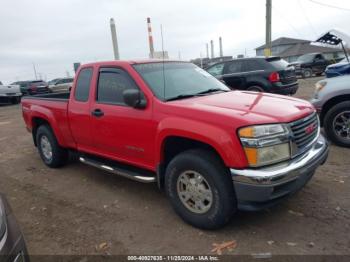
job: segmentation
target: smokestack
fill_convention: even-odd
[[[115,60],[119,60],[119,52],[117,38],[116,32],[116,28],[115,23],[113,18],[111,18],[110,21],[111,34],[112,38],[112,43],[113,47],[114,55]]]
[[[206,43],[206,57],[209,58],[209,45],[210,44]]]
[[[223,38],[219,37],[219,43],[220,53],[220,57],[223,57],[223,52],[222,43],[222,39]]]
[[[154,57],[154,53],[153,38],[152,34],[151,21],[149,17],[147,18],[148,34],[149,42],[150,54],[150,58],[153,58]]]
[[[213,40],[210,41],[211,47],[211,58],[214,58],[214,44]]]

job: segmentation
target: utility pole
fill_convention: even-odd
[[[266,0],[266,35],[265,48],[264,52],[265,56],[270,56],[272,55],[271,50],[271,34],[272,36],[271,30],[272,12],[272,0]]]
[[[114,55],[115,60],[119,60],[119,53],[117,37],[116,32],[116,28],[115,23],[113,18],[111,18],[110,21],[111,34],[112,38],[112,43],[113,47]]]

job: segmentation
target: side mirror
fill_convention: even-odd
[[[146,107],[146,101],[140,91],[136,89],[128,89],[123,91],[123,97],[125,104],[126,104],[134,108],[142,109]]]

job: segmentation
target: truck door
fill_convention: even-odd
[[[152,120],[151,101],[147,101],[148,105],[143,109],[136,109],[125,104],[123,98],[123,91],[127,89],[139,89],[139,88],[128,72],[120,68],[104,67],[99,69],[95,97],[92,102],[91,112],[92,118],[91,127],[93,131],[93,140],[96,151],[106,157],[147,168],[153,166],[154,144],[156,126]]]
[[[90,104],[89,99],[93,73],[93,68],[89,67],[80,70],[78,74],[77,79],[73,92],[75,93],[71,95],[68,106],[68,116],[70,127],[74,141],[76,141],[77,149],[81,151],[89,151],[93,150],[93,146],[92,135],[90,127],[91,123],[90,124],[91,117],[90,108]]]
[[[321,73],[325,70],[327,63],[327,62],[324,57],[320,54],[317,54],[314,59],[314,61],[313,72],[317,74],[320,73]]]

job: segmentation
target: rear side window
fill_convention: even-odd
[[[231,73],[239,73],[243,71],[243,65],[242,61],[236,61],[229,63],[226,70],[226,73],[230,74]]]
[[[85,68],[81,70],[78,77],[75,92],[75,100],[79,101],[84,102],[88,101],[89,95],[90,86],[92,75],[92,68]]]
[[[99,75],[97,97],[97,101],[101,103],[125,105],[123,98],[123,94],[124,90],[131,89],[139,89],[134,82],[126,72],[120,69],[112,68],[102,68]]]
[[[282,59],[280,59],[276,60],[268,61],[271,66],[275,69],[278,70],[282,70],[288,67],[289,63],[286,61]]]
[[[261,61],[255,60],[246,60],[245,62],[244,60],[245,67],[245,71],[249,72],[250,71],[254,71],[263,70],[265,69],[262,63],[259,62]]]

